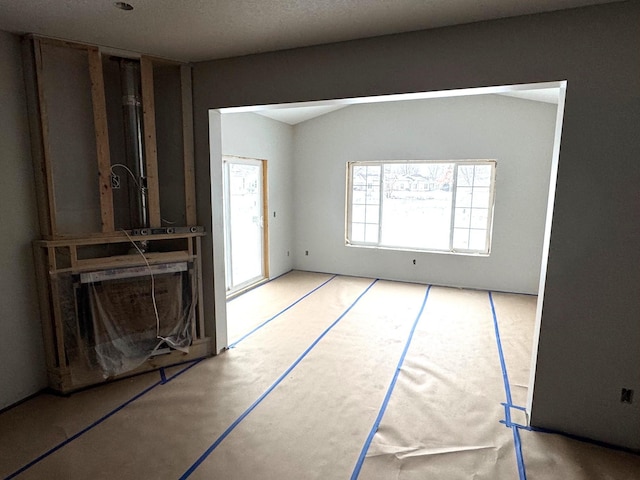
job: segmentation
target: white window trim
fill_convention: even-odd
[[[345,245],[349,247],[405,251],[478,256],[490,256],[492,245],[493,224],[495,207],[495,188],[497,164],[497,159],[466,159],[464,160],[387,160],[355,161],[347,162],[346,175],[345,230]],[[391,164],[441,164],[445,163],[454,164],[452,186],[451,223],[450,232],[449,249],[438,249],[432,248],[424,249],[380,244],[382,225],[382,209],[384,190],[384,165]],[[453,241],[456,203],[458,165],[492,165],[487,218],[486,239],[487,251],[481,251],[470,249],[460,249],[453,248]],[[352,242],[352,222],[353,166],[380,166],[379,199],[378,242]]]

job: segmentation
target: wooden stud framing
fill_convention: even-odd
[[[118,231],[108,235],[101,234],[70,237],[60,237],[54,240],[45,240],[37,241],[38,244],[44,247],[56,246],[57,247],[64,247],[72,245],[83,246],[116,243],[130,243],[129,239],[123,231]],[[191,232],[187,233],[159,234],[139,235],[131,237],[134,241],[147,240],[162,240],[180,238],[200,237],[206,234],[202,232]]]
[[[114,222],[113,199],[111,184],[111,167],[107,120],[105,93],[101,53],[97,48],[87,48],[91,83],[94,124],[95,129],[99,182],[99,186],[102,232],[110,232],[115,230]]]
[[[146,265],[145,259],[136,254],[91,257],[91,249],[82,249],[91,245],[105,245],[131,241],[125,233],[115,230],[113,195],[111,184],[111,165],[105,90],[101,52],[98,47],[29,35],[24,41],[25,79],[32,87],[28,93],[28,100],[38,198],[41,233],[46,240],[33,241],[37,272],[39,297],[50,386],[65,393],[104,381],[101,372],[87,372],[88,376],[80,378],[72,374],[68,361],[65,345],[65,311],[61,302],[61,296],[67,287],[68,275],[94,270]],[[81,50],[87,53],[95,134],[102,231],[83,235],[68,235],[57,232],[54,175],[54,161],[50,147],[50,121],[47,111],[47,95],[56,95],[54,90],[47,91],[43,74],[45,63],[43,45]],[[122,377],[213,353],[213,341],[205,336],[202,275],[202,232],[193,232],[183,229],[180,233],[156,233],[134,237],[134,241],[145,240],[150,241],[171,239],[185,241],[186,245],[170,251],[149,252],[144,255],[150,264],[192,261],[195,267],[191,270],[196,306],[196,318],[193,325],[193,343],[189,354],[175,351],[168,355],[149,359],[145,364],[134,370],[118,376]],[[157,156],[153,66],[165,61],[142,56],[140,62],[147,192],[149,211],[149,228],[161,228],[161,218]],[[196,209],[191,66],[174,62],[165,62],[180,66],[185,197],[185,220],[190,227],[197,224]],[[56,258],[56,251],[69,254],[69,262],[63,257]]]
[[[60,295],[58,287],[58,279],[54,273],[57,268],[55,254],[56,256],[55,247],[49,247],[47,250],[48,272],[50,291],[53,307],[53,323],[55,330],[55,336],[57,356],[57,365],[63,375],[67,371],[64,339],[64,325],[62,321],[62,313],[61,306],[59,301]]]
[[[81,50],[85,50],[93,48],[97,48],[98,47],[93,47],[86,44],[78,43],[70,41],[57,39],[48,37],[44,37],[36,35],[29,35],[33,40],[42,44],[46,44],[63,48],[71,48]]]
[[[48,213],[47,218],[49,222],[48,229],[49,234],[53,236],[57,235],[56,216],[56,209],[54,189],[54,183],[52,167],[52,163],[49,140],[49,123],[46,104],[46,98],[43,77],[43,63],[41,45],[40,40],[34,40],[34,53],[36,73],[36,80],[38,95],[38,101],[40,113],[40,126],[42,145],[42,163],[40,166],[46,185]]]
[[[156,132],[155,123],[155,108],[153,82],[153,68],[152,61],[148,58],[143,56],[140,60],[141,70],[141,82],[145,147],[145,151],[147,190],[149,213],[149,223],[151,228],[160,228],[161,224],[157,156]]]
[[[38,289],[42,328],[45,352],[48,367],[57,365],[57,359],[55,334],[53,326],[53,316],[50,299],[49,284],[45,251],[41,246],[34,242],[33,245],[33,250],[35,262],[37,287]]]
[[[77,247],[76,245],[70,245],[69,247],[70,265],[72,269],[77,268],[78,264]]]
[[[24,38],[22,46],[23,50],[24,74],[26,86],[27,102],[29,117],[29,124],[31,140],[31,148],[34,170],[34,177],[36,188],[40,233],[45,236],[50,236],[52,231],[49,202],[47,179],[44,158],[41,119],[41,111],[39,101],[39,94],[35,50],[38,44],[31,38]]]
[[[191,226],[197,224],[196,211],[195,184],[194,149],[193,117],[192,86],[191,67],[187,65],[180,66],[181,74],[182,112],[184,164],[185,198],[186,224]]]

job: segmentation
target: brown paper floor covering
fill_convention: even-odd
[[[515,429],[521,441],[521,470],[513,430],[504,425],[506,395],[489,293],[431,286],[422,314],[418,317],[428,286],[294,271],[228,302],[230,343],[239,342],[224,354],[195,363],[165,369],[166,383],[154,372],[90,389],[66,398],[43,394],[0,414],[0,478],[41,479],[352,479],[561,479],[640,479],[640,457],[553,434]],[[525,406],[529,376],[536,298],[531,296],[492,293],[513,406]],[[361,462],[357,461],[383,404],[387,408]],[[395,372],[417,317],[416,325],[400,371]],[[525,423],[524,413],[512,408],[512,422]],[[384,403],[390,384],[397,372],[395,387]]]

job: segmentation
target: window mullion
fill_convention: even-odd
[[[467,232],[467,249],[471,251],[471,236],[474,208],[475,183],[475,178],[476,166],[474,163],[473,169],[473,173],[471,179],[471,201],[470,199],[471,204],[469,208],[469,224]]]
[[[453,239],[454,235],[455,215],[456,206],[457,186],[457,178],[459,165],[455,162],[454,165],[452,180],[452,194],[451,207],[450,228],[449,251],[453,251]]]

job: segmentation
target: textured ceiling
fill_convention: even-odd
[[[134,8],[131,12],[117,9],[112,0],[0,0],[0,30],[18,33],[32,33],[137,52],[184,61],[200,61],[417,30],[610,2],[614,0],[239,0],[128,0]]]

